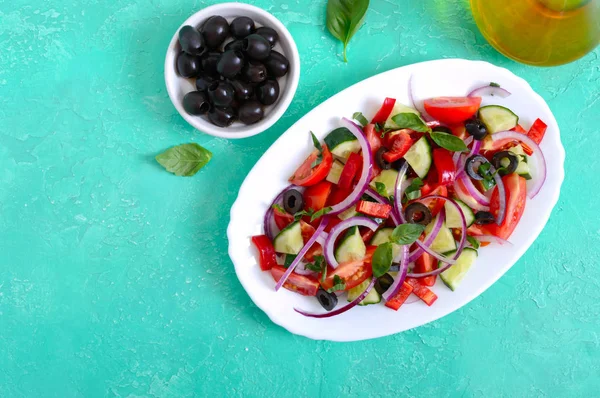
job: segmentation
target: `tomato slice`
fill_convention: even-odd
[[[312,167],[313,163],[317,158],[319,154],[318,150],[314,150],[289,180],[292,184],[300,186],[309,186],[314,185],[325,179],[331,169],[333,162],[333,157],[326,144],[323,146],[322,160],[320,164],[315,167]]]
[[[452,132],[452,134],[463,140],[467,139],[469,135],[466,130],[465,126],[462,123],[461,125],[453,126],[449,127]]]
[[[331,192],[332,187],[332,183],[328,181],[322,181],[314,185],[307,187],[303,195],[305,205],[304,206],[305,210],[311,209],[315,211],[320,210],[325,207],[328,198]]]
[[[340,218],[336,217],[331,217],[329,222],[324,231],[328,233],[330,232],[332,228],[343,221]]]
[[[416,261],[413,273],[424,273],[433,271],[437,266],[437,261],[434,257],[427,253],[423,253]],[[425,286],[433,286],[436,280],[436,276],[435,275],[429,276],[418,279],[421,284]]]
[[[327,205],[329,206],[333,206],[337,204],[338,204],[344,200],[352,193],[352,189],[342,189],[338,187],[334,187],[327,201]]]
[[[474,116],[474,115],[479,109],[482,99],[481,97],[436,97],[424,101],[424,106],[427,113],[440,122],[451,125],[456,125],[464,122]]]
[[[318,281],[312,278],[294,273],[291,273],[283,286],[287,289],[294,292],[307,296],[316,296],[319,286]],[[278,265],[271,268],[271,273],[275,281],[278,282],[287,270],[283,267]]]
[[[326,290],[334,286],[333,280],[336,275],[344,280],[346,285],[346,291],[360,284],[372,275],[372,268],[370,264],[365,262],[364,258],[359,260],[351,261],[339,264],[337,268],[328,274],[326,280],[320,285]]]
[[[294,216],[286,212],[281,212],[277,209],[274,209],[274,219],[275,223],[280,230],[284,229],[286,227],[294,221]]]
[[[422,196],[435,195],[443,196],[448,198],[448,191],[447,187],[443,185],[439,185],[434,188],[426,183],[421,190]],[[421,200],[421,202],[429,207],[431,214],[435,217],[441,210],[444,206],[446,200],[440,199],[432,199],[428,200]]]
[[[401,130],[395,131],[387,134],[386,140],[388,151],[384,153],[383,158],[388,162],[394,162],[398,160],[404,156],[408,151],[412,145],[413,141],[410,134],[408,129]]]
[[[506,193],[506,208],[504,221],[499,225],[494,224],[486,225],[485,228],[489,233],[506,240],[510,237],[520,220],[524,210],[526,201],[526,180],[522,177],[515,173],[502,177]],[[498,189],[494,188],[490,203],[490,212],[496,217],[499,210],[499,198]]]
[[[375,124],[376,123],[382,123],[386,121],[390,115],[392,111],[396,101],[396,99],[387,97],[384,101],[382,106],[373,118],[371,123]]]

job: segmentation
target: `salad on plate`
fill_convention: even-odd
[[[311,131],[314,150],[289,178],[290,185],[274,198],[264,217],[264,234],[251,237],[258,251],[260,268],[273,276],[276,291],[282,287],[302,295],[316,297],[324,312],[312,313],[296,308],[297,312],[307,317],[325,318],[340,314],[354,307],[381,303],[393,310],[398,310],[412,294],[430,307],[438,298],[431,288],[438,278],[454,292],[477,261],[478,251],[490,244],[511,245],[509,238],[521,219],[528,198],[534,198],[543,186],[546,176],[546,163],[539,145],[548,126],[538,118],[527,131],[519,123],[519,116],[515,111],[499,105],[481,106],[482,97],[504,98],[512,94],[495,83],[476,89],[464,97],[438,97],[425,100],[422,108],[415,105],[409,80],[410,106],[402,105],[392,98],[385,98],[380,109],[370,121],[359,111],[350,119],[342,118],[340,127],[332,130],[321,143]]]

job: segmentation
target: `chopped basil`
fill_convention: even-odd
[[[331,288],[327,289],[328,292],[341,291],[346,289],[346,284],[343,278],[339,277],[338,275],[334,275],[333,281],[333,285]]]
[[[367,125],[368,123],[368,121],[361,112],[355,112],[353,115],[353,119],[359,122],[363,127]]]
[[[475,250],[478,250],[480,246],[480,242],[475,238],[470,236],[467,236],[467,239],[468,241],[472,246]]]

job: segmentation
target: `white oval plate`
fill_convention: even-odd
[[[497,280],[521,257],[542,231],[559,196],[560,187],[564,177],[563,167],[565,154],[560,139],[558,125],[545,101],[533,91],[527,82],[508,71],[485,62],[449,59],[410,65],[379,74],[356,84],[337,94],[314,109],[297,122],[270,147],[253,168],[242,185],[238,197],[231,210],[231,221],[228,228],[229,253],[240,281],[256,305],[268,315],[272,321],[293,333],[316,339],[339,341],[353,341],[390,335],[428,323],[455,311],[482,293]],[[275,283],[270,273],[261,271],[257,262],[257,254],[250,240],[251,236],[263,233],[263,216],[274,197],[288,184],[288,178],[313,149],[309,130],[322,140],[327,133],[338,126],[340,117],[351,117],[354,112],[361,111],[368,118],[372,117],[386,97],[392,97],[405,104],[409,103],[407,84],[411,74],[418,102],[434,96],[463,96],[475,88],[495,81],[514,94],[506,99],[491,97],[483,98],[483,104],[497,104],[509,107],[521,117],[520,122],[527,129],[538,116],[548,124],[548,130],[541,146],[547,161],[548,177],[539,194],[532,200],[528,200],[522,219],[510,239],[514,245],[510,247],[492,245],[480,250],[478,260],[454,293],[439,281],[433,288],[439,299],[430,307],[419,301],[403,306],[396,313],[382,304],[354,308],[341,315],[324,319],[307,318],[295,312],[294,306],[313,312],[324,312],[315,298],[307,297],[282,289],[278,292],[273,291]],[[337,305],[345,305],[345,300]]]

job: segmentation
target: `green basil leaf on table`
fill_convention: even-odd
[[[193,176],[203,167],[209,162],[212,157],[212,153],[208,150],[196,143],[189,143],[173,147],[160,154],[155,157],[156,161],[164,167],[168,171],[178,176]]]
[[[419,132],[427,132],[431,131],[425,122],[417,115],[413,113],[401,113],[392,117],[392,119],[399,129],[407,128]]]
[[[367,125],[368,123],[368,121],[361,112],[355,112],[353,115],[353,119],[359,122],[362,126],[363,127]]]
[[[451,134],[440,132],[435,131],[430,134],[434,142],[441,147],[454,152],[459,152],[466,151],[467,147],[463,140]]]
[[[326,12],[326,25],[331,34],[343,43],[343,56],[344,62],[347,62],[346,52],[349,41],[359,29],[363,23],[369,4],[369,0],[328,0]]]
[[[405,245],[412,244],[420,237],[424,230],[425,226],[418,224],[402,224],[395,228],[391,236],[390,240],[396,244]]]
[[[372,262],[373,275],[377,278],[387,273],[391,266],[393,259],[392,243],[384,243],[378,246],[373,255]]]

